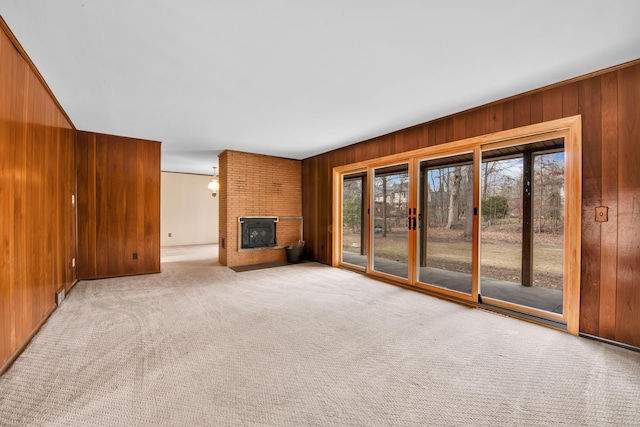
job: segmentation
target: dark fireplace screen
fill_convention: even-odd
[[[241,236],[242,234],[241,248],[256,248],[276,246],[276,224],[279,219],[271,217],[272,218],[239,218],[241,226]]]

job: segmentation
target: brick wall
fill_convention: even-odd
[[[219,155],[220,182],[219,201],[219,243],[219,263],[230,267],[286,260],[284,249],[265,249],[239,250],[238,233],[239,227],[238,218],[248,216],[277,216],[281,219],[276,226],[278,246],[286,246],[301,239],[301,220],[286,217],[302,217],[301,161],[228,150]],[[224,238],[224,247],[221,246]]]

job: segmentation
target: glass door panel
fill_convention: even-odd
[[[563,152],[537,154],[533,156],[533,184],[532,201],[533,208],[532,277],[531,286],[555,291],[555,307],[549,307],[549,311],[561,313],[563,308],[561,303],[564,287],[563,267],[564,251],[564,210],[565,206],[564,173],[565,165]]]
[[[485,151],[483,155],[481,178],[481,265],[480,292],[482,296],[517,305],[562,315],[563,302],[564,178],[564,158],[561,139]]]
[[[353,174],[343,176],[342,193],[342,262],[364,268],[366,268],[367,263],[366,226],[365,216],[366,200],[366,172],[363,173]]]
[[[470,295],[472,291],[473,221],[473,153],[468,153],[453,157],[422,161],[420,165],[420,198],[419,263],[419,281],[426,284],[443,288]]]
[[[409,176],[407,163],[373,170],[373,203],[371,215],[371,226],[372,245],[371,264],[372,270],[406,279],[408,278],[408,259],[409,247],[408,243],[409,209]]]
[[[517,296],[520,290],[522,259],[522,181],[523,164],[522,157],[483,161],[481,172],[481,272],[481,295],[515,303],[521,302]]]

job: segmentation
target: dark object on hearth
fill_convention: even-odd
[[[286,259],[288,263],[298,263],[303,260],[304,254],[304,248],[305,242],[301,240],[300,241],[292,243],[289,247],[285,248]]]

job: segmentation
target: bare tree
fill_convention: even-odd
[[[408,195],[407,197],[408,190],[407,186],[408,180],[408,174],[403,174],[398,176],[399,182],[397,203],[396,226],[399,227],[399,219],[403,217],[407,207]]]
[[[534,196],[536,199],[534,214],[536,219],[538,233],[546,232],[550,232],[554,234],[559,231],[562,215],[562,208],[563,202],[562,197],[564,182],[564,162],[555,158],[557,153],[543,154],[535,156],[534,181]]]
[[[473,196],[468,197],[468,203],[466,213],[466,218],[463,236],[466,238],[471,238],[473,233],[473,216],[474,218],[473,211],[474,208],[473,203]],[[467,182],[472,186],[473,180],[473,167],[466,167],[466,174]]]
[[[488,199],[487,191],[489,186],[490,177],[496,172],[496,167],[498,162],[493,161],[489,161],[484,164],[483,173],[483,179],[481,199],[483,201]]]
[[[445,180],[443,174],[442,169],[434,169],[429,171],[429,175],[431,180],[434,194],[432,199],[434,204],[434,210],[433,214],[435,218],[435,226],[438,227],[442,225],[442,218],[444,211],[444,197],[445,187],[444,189]]]
[[[441,169],[438,169],[438,200],[436,212],[437,218],[437,225],[438,227],[442,225],[443,212],[444,208],[444,194],[445,190],[444,185],[444,179],[443,174]]]
[[[382,192],[383,196],[382,211],[383,222],[382,231],[382,237],[386,237],[387,233],[387,180],[388,176],[382,176]]]
[[[461,171],[461,166],[456,166],[453,171],[453,180],[452,184],[450,188],[449,196],[449,200],[448,219],[445,228],[450,229],[454,227],[459,220],[459,202],[460,184],[462,176]]]

